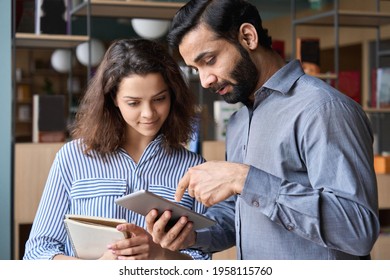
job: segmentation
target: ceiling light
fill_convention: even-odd
[[[170,25],[170,20],[143,19],[139,18],[135,18],[131,20],[132,26],[134,30],[140,37],[148,39],[156,39],[161,37],[165,35],[169,29]]]

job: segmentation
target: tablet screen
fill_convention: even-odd
[[[180,217],[184,216],[188,217],[189,221],[193,222],[193,226],[194,230],[214,225],[215,221],[205,216],[194,211],[162,197],[146,190],[143,190],[126,195],[118,199],[114,202],[119,205],[144,216],[148,214],[152,209],[157,209],[160,215],[165,211],[168,210],[172,212],[172,217],[170,222],[168,226],[172,226],[178,221]]]

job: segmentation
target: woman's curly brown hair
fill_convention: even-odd
[[[126,124],[119,110],[113,102],[116,96],[119,85],[123,78],[133,74],[138,75],[146,75],[150,73],[160,73],[168,86],[171,100],[170,112],[160,131],[166,140],[165,148],[177,148],[188,141],[193,131],[196,116],[195,109],[195,98],[189,89],[178,64],[163,46],[156,42],[143,39],[122,39],[112,43],[108,49],[94,76],[91,80],[79,107],[72,130],[71,136],[82,140],[86,148],[85,153],[93,150],[104,156],[109,153],[116,151],[125,141],[125,134]]]

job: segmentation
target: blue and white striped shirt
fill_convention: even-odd
[[[64,254],[70,256],[74,256],[71,244],[67,236],[66,229],[63,221],[66,214],[74,214],[124,219],[145,228],[145,221],[144,217],[115,204],[114,201],[118,198],[133,192],[146,189],[173,201],[175,192],[178,182],[188,168],[205,161],[202,157],[183,148],[168,153],[162,146],[162,136],[160,135],[148,145],[138,163],[135,163],[125,150],[121,149],[103,159],[98,153],[92,151],[91,156],[84,155],[80,140],[74,140],[67,143],[58,152],[51,168],[26,247],[24,259],[51,259],[58,254]],[[206,208],[187,194],[180,204],[194,210],[199,213],[204,213]],[[210,259],[210,255],[194,250],[184,250],[180,252],[188,254],[194,259]]]

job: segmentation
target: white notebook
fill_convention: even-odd
[[[97,259],[101,257],[107,249],[107,245],[126,238],[126,233],[121,232],[116,229],[117,224],[128,223],[123,219],[115,219],[77,215],[66,215],[64,222],[76,257],[83,259]]]

